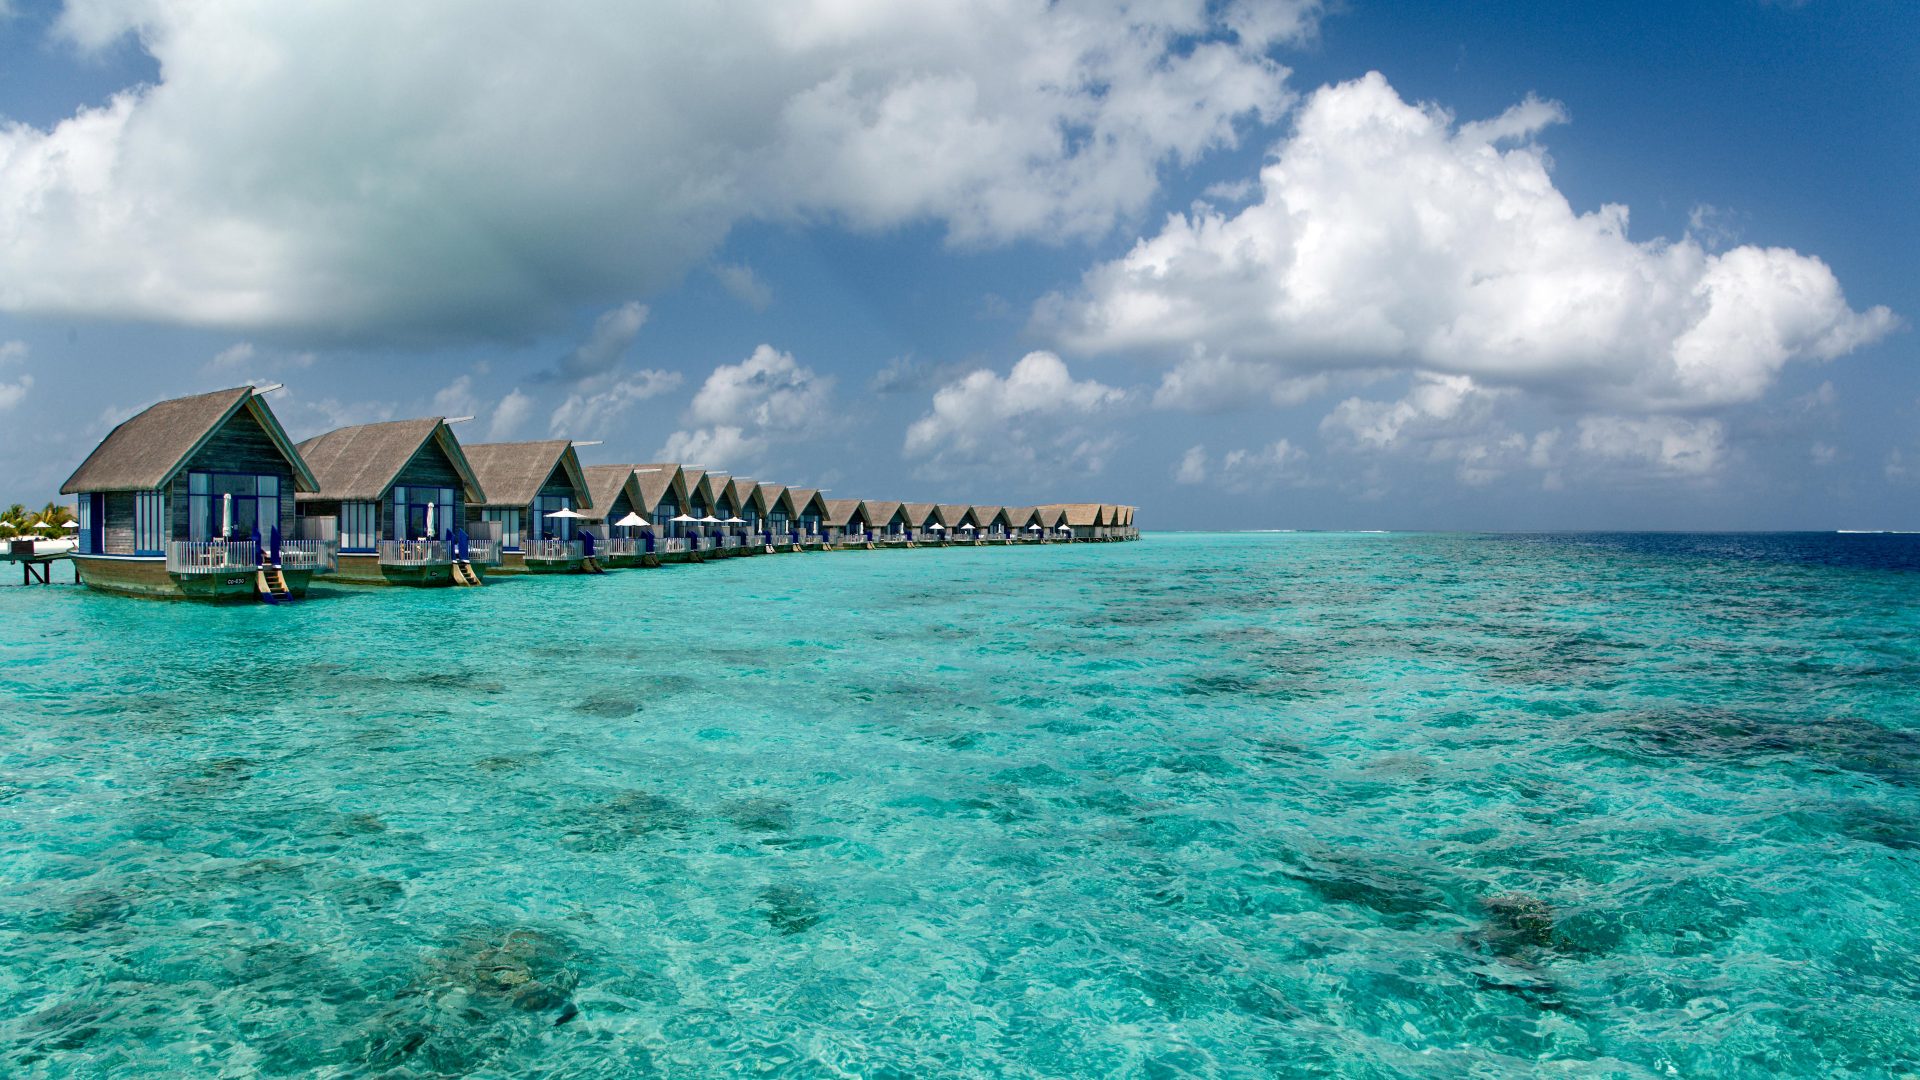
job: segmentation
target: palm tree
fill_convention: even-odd
[[[0,512],[0,519],[5,521],[14,526],[15,530],[23,530],[29,525],[29,516],[23,504],[16,503],[9,506],[4,512]]]

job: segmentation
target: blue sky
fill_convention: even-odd
[[[723,24],[698,7],[439,5],[268,6],[14,3],[0,26],[0,386],[0,500],[42,501],[111,424],[157,398],[251,381],[287,383],[271,400],[298,437],[378,418],[471,413],[463,438],[597,438],[587,461],[682,459],[857,497],[1017,502],[1079,498],[1134,503],[1153,526],[1256,528],[1920,528],[1920,386],[1914,333],[1920,16],[1901,3],[1526,4],[1116,4],[983,0],[914,14],[892,4],[747,5]]]

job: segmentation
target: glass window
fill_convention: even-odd
[[[159,492],[142,492],[135,495],[135,553],[139,555],[163,555],[168,531],[164,495]]]
[[[377,550],[377,504],[369,501],[351,501],[340,504],[338,536],[340,550],[366,552]]]
[[[195,542],[223,538],[238,541],[261,539],[280,522],[279,486],[277,476],[210,472],[189,473],[189,538]]]
[[[488,509],[483,511],[483,520],[500,524],[502,550],[522,550],[522,511],[517,508],[510,509]]]

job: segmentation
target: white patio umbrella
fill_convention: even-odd
[[[42,520],[35,523],[32,528],[36,530],[50,530],[56,527],[49,522]]]
[[[614,523],[617,527],[652,527],[648,521],[636,513],[630,512]]]
[[[75,529],[79,528],[79,522],[69,519],[61,527],[65,529]]]
[[[13,523],[9,521],[0,520],[0,528],[4,528],[8,530],[17,531],[17,526],[13,525]]]
[[[971,523],[965,523],[959,527],[963,531],[976,531],[977,527]]]
[[[946,527],[940,523],[936,522],[929,525],[927,529],[934,531],[946,531]]]
[[[426,505],[425,520],[425,531],[427,539],[432,540],[436,534],[436,518],[437,504],[431,504]]]
[[[670,519],[670,521],[677,523],[697,523],[701,520],[683,513]]]
[[[233,517],[233,497],[231,492],[223,494],[222,500],[222,527],[221,534],[223,539],[231,536]]]
[[[745,520],[736,516],[731,516],[722,522],[728,524],[746,524]]]
[[[1070,525],[1062,524],[1056,527],[1058,531],[1067,532],[1072,532]]]
[[[576,512],[569,508],[564,508],[544,515],[547,519],[584,519],[585,516]]]
[[[1043,531],[1041,526],[1037,524],[1031,524],[1026,528],[1030,531]]]

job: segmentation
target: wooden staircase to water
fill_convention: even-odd
[[[472,587],[479,587],[485,585],[470,563],[457,561],[452,564],[451,570],[453,583],[457,586]]]
[[[294,597],[285,582],[283,571],[278,567],[266,567],[257,572],[257,591],[261,599],[268,603],[279,603],[291,601]]]

